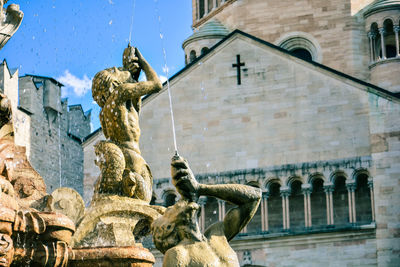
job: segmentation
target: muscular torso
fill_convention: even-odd
[[[172,248],[166,252],[163,266],[165,267],[169,266],[190,267],[200,267],[204,266],[211,267],[240,267],[236,253],[230,246],[223,232],[221,224],[220,229],[217,229],[210,234],[206,241],[198,242],[187,242],[183,241],[175,247]]]
[[[118,143],[131,142],[135,143],[134,145],[138,146],[140,134],[139,121],[139,117],[138,112],[140,103],[138,99],[130,99],[121,104],[117,104],[113,101],[108,101],[102,111],[101,114],[103,122],[103,129],[105,126],[107,137],[111,140]]]

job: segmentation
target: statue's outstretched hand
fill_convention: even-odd
[[[199,185],[192,172],[187,161],[183,158],[179,156],[173,156],[171,164],[171,170],[172,182],[183,199],[191,201],[196,202],[198,198],[198,189]]]

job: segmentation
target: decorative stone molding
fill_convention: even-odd
[[[322,51],[319,45],[317,40],[310,34],[303,32],[291,32],[293,33],[286,34],[282,36],[277,40],[275,42],[276,45],[281,47],[289,51],[293,51],[295,49],[301,48],[306,50],[312,55],[312,60],[321,63],[322,61]]]

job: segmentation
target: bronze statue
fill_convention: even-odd
[[[96,146],[97,164],[101,169],[101,176],[96,186],[96,191],[101,193],[118,194],[150,202],[152,194],[152,176],[149,167],[141,155],[139,147],[140,128],[139,127],[139,113],[141,106],[141,98],[145,95],[160,91],[162,86],[155,71],[151,67],[141,54],[138,49],[129,45],[124,51],[123,56],[123,67],[106,69],[96,74],[93,80],[92,93],[95,100],[102,109],[100,113],[100,120],[103,132],[108,141],[99,142]],[[148,81],[138,82],[137,80],[142,69],[145,74]]]
[[[123,52],[123,67],[115,67],[106,69],[96,74],[93,80],[92,91],[93,97],[102,109],[100,113],[100,120],[104,135],[108,140],[99,142],[95,145],[96,163],[100,167],[101,173],[96,183],[92,200],[89,207],[79,224],[73,238],[73,244],[74,248],[99,247],[124,247],[136,245],[136,240],[149,233],[151,223],[163,211],[163,207],[149,205],[151,200],[153,179],[148,165],[141,155],[139,147],[140,130],[139,125],[139,113],[141,106],[141,98],[145,95],[160,91],[162,87],[156,73],[137,49],[129,45]],[[147,81],[137,82],[141,69],[145,73]]]
[[[153,222],[152,226],[153,240],[156,247],[165,255],[163,266],[239,266],[237,255],[230,246],[228,242],[244,228],[254,215],[260,202],[261,196],[261,190],[250,186],[236,184],[208,185],[198,183],[189,167],[188,162],[181,157],[176,156],[172,159],[171,168],[172,181],[182,198],[182,199],[165,211],[164,215]],[[207,228],[203,235],[200,231],[197,220],[197,214],[200,206],[195,202],[199,196],[212,196],[232,203],[238,206],[228,211],[223,221],[215,223]]]

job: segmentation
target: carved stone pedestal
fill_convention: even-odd
[[[104,247],[82,248],[74,248],[70,253],[69,263],[68,266],[71,267],[90,267],[94,266],[105,267],[113,267],[117,266],[124,267],[152,267],[155,261],[154,257],[150,251],[144,248],[137,246],[130,246],[126,247]]]

